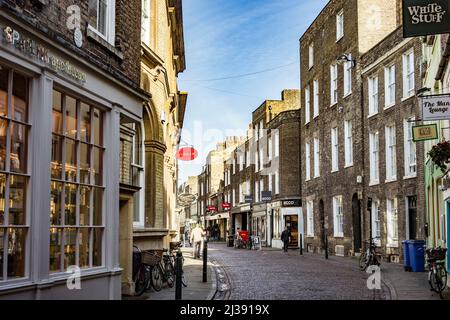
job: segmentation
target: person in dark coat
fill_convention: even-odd
[[[281,235],[281,239],[283,243],[283,250],[284,252],[288,252],[288,245],[291,237],[291,233],[289,228],[286,226],[284,231],[283,231]]]

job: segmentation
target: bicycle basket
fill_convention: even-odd
[[[141,260],[143,264],[147,265],[152,267],[157,265],[160,261],[161,259],[159,255],[154,252],[153,253],[147,252],[142,252],[142,258]]]
[[[432,249],[427,249],[426,251],[429,259],[440,260],[445,260],[447,249],[445,248],[430,248]]]

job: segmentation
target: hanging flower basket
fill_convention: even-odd
[[[440,168],[443,173],[447,170],[447,164],[450,163],[450,142],[445,140],[443,140],[443,141],[432,147],[431,151],[428,152],[428,157],[429,155],[431,159],[434,164]]]

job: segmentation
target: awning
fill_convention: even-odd
[[[207,218],[205,219],[209,221],[211,220],[228,219],[229,217],[229,212],[225,212],[227,213],[221,213],[214,215],[205,217]]]

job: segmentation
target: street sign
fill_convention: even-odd
[[[423,114],[422,121],[437,120],[443,120],[450,119],[450,97],[449,93],[444,95],[434,95],[426,96],[422,97],[422,108]]]
[[[411,37],[450,33],[450,0],[403,0],[403,34],[404,38]]]
[[[179,160],[186,161],[191,161],[197,158],[199,152],[192,147],[184,147],[182,148],[181,148],[177,151],[176,156]]]
[[[272,201],[272,192],[270,191],[263,191],[261,192],[262,196],[261,198],[262,202],[268,202]]]
[[[225,210],[230,210],[231,208],[231,204],[229,203],[224,202],[223,204],[222,202],[222,209]]]
[[[429,125],[425,125],[413,126],[412,131],[413,129],[413,141],[415,142],[438,139],[438,135],[437,124],[427,124]]]
[[[211,205],[207,207],[207,212],[213,213],[217,212],[217,208],[215,206]]]
[[[245,195],[245,203],[252,203],[253,201],[253,195]]]

